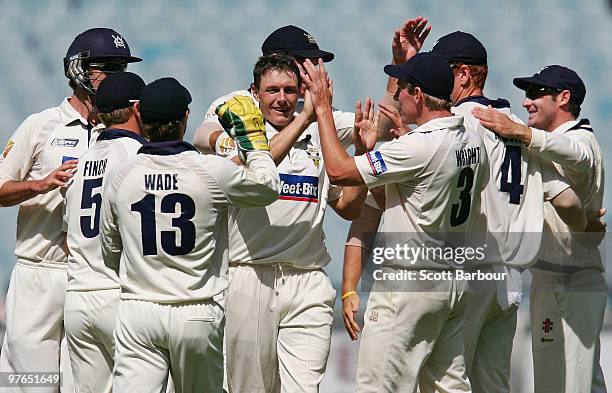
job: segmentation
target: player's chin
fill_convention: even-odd
[[[528,115],[528,124],[526,124],[530,127],[536,127],[538,123],[538,119],[537,112],[530,112]]]
[[[288,125],[291,121],[293,116],[288,114],[282,114],[278,112],[274,113],[267,120],[273,125],[278,128],[282,128]]]

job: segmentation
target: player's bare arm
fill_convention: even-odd
[[[363,180],[352,157],[345,151],[338,138],[336,129],[334,123],[332,111],[332,97],[329,88],[329,80],[323,64],[323,60],[319,60],[319,66],[317,69],[309,59],[304,64],[305,73],[302,73],[302,78],[307,88],[310,92],[318,123],[324,160],[326,164],[326,170],[332,184],[347,186],[364,185]]]
[[[356,290],[360,279],[361,273],[368,259],[374,235],[377,232],[381,217],[383,211],[369,206],[364,206],[362,215],[352,223],[348,233],[344,256],[342,286],[343,318],[346,330],[353,341],[357,339],[358,334],[360,330],[359,324],[356,322],[355,317],[359,310],[360,300]]]
[[[367,187],[343,187],[341,196],[338,199],[328,202],[328,205],[339,215],[346,220],[351,221],[358,219],[362,212],[363,206],[367,193]]]
[[[374,115],[374,101],[368,96],[363,109],[360,101],[356,101],[355,114],[355,122],[352,135],[353,144],[355,147],[355,154],[360,155],[373,149],[376,143],[378,126],[381,117],[379,112]],[[354,220],[360,217],[367,192],[367,187],[344,187],[341,197],[337,200],[329,202],[329,205],[342,217],[348,220]]]
[[[587,216],[577,195],[571,188],[567,188],[550,201],[561,219],[574,231],[578,232],[584,230],[587,224]]]
[[[70,160],[63,164],[44,178],[40,180],[14,181],[10,180],[3,183],[0,187],[0,205],[5,207],[19,204],[40,194],[44,194],[59,187],[65,186],[69,179],[73,177],[73,173],[70,171],[77,167],[77,160]]]

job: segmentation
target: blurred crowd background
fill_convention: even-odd
[[[70,92],[61,61],[75,35],[91,27],[110,27],[123,34],[133,53],[145,60],[129,67],[149,82],[164,76],[174,76],[191,91],[193,99],[186,140],[190,141],[206,110],[214,99],[230,91],[248,87],[252,79],[252,67],[260,54],[261,43],[270,32],[283,25],[293,24],[311,33],[322,49],[335,52],[336,58],[327,68],[334,83],[334,107],[352,112],[355,100],[370,96],[378,101],[384,93],[386,78],[381,68],[390,61],[392,31],[406,19],[420,15],[428,17],[433,29],[423,48],[428,51],[440,36],[460,29],[473,34],[487,47],[489,71],[485,92],[490,98],[503,97],[510,100],[514,113],[526,121],[526,112],[521,106],[524,94],[512,85],[512,77],[532,75],[546,65],[561,64],[576,70],[587,86],[587,95],[582,108],[582,116],[590,119],[604,152],[612,150],[612,20],[612,1],[604,0],[454,0],[381,0],[377,1],[355,0],[294,2],[275,0],[238,0],[227,2],[188,0],[107,1],[67,0],[0,0],[0,143],[5,144],[19,124],[30,114],[58,104]],[[322,392],[352,392],[357,343],[350,343],[342,325],[338,303],[331,358]],[[528,306],[525,298],[516,335],[513,369],[513,392],[532,392]],[[17,208],[2,208],[0,214],[0,295],[5,295],[14,261],[15,227]],[[342,252],[348,224],[330,211],[326,218],[327,243],[334,259],[327,270],[339,291],[341,276]],[[607,316],[602,338],[602,363],[608,386],[612,386],[612,319]],[[612,208],[612,194],[607,186],[604,206]],[[612,160],[605,160],[607,173]]]

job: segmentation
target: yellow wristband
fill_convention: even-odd
[[[353,291],[349,291],[343,294],[342,293],[341,299],[342,301],[349,297],[350,296],[354,294],[357,294],[356,291],[352,290]]]

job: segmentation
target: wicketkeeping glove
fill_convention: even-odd
[[[218,106],[215,111],[223,128],[235,141],[238,148],[239,156],[242,162],[246,162],[246,152],[251,151],[270,151],[266,134],[265,122],[261,111],[251,97],[245,96],[234,96],[224,103]]]

